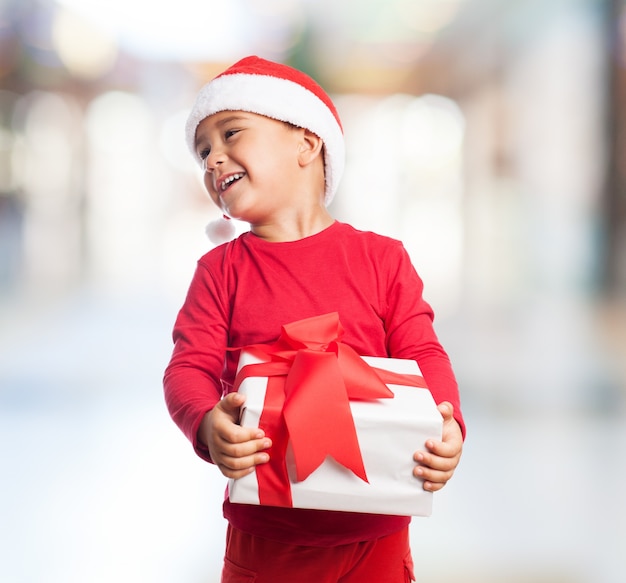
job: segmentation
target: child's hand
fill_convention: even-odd
[[[415,476],[424,480],[423,486],[425,490],[434,492],[442,489],[451,478],[460,460],[463,446],[463,440],[461,430],[453,415],[453,406],[448,402],[443,402],[438,407],[443,419],[442,441],[430,440],[426,441],[427,452],[419,451],[414,454],[414,460],[418,463],[413,472]]]
[[[263,451],[271,446],[271,440],[265,437],[264,432],[258,428],[244,428],[238,424],[240,409],[245,400],[244,396],[235,392],[227,395],[208,413],[204,417],[201,423],[198,434],[199,438],[208,448],[212,460],[226,477],[235,479],[251,473],[256,465],[266,463],[269,459],[269,455]]]

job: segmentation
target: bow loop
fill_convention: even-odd
[[[344,331],[339,319],[338,314],[335,312],[290,323],[283,326],[279,342],[282,340],[288,345],[296,349],[308,348],[314,350],[326,351],[331,343],[339,340],[343,337]]]
[[[337,355],[337,362],[340,370],[341,376],[344,380],[347,391],[347,395],[349,399],[368,399],[393,398],[394,394],[381,379],[376,370],[367,364],[350,346],[340,343],[336,343],[334,347]]]

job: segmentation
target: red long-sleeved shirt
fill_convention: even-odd
[[[363,355],[412,359],[416,360],[436,402],[448,401],[453,404],[456,418],[465,434],[457,385],[448,357],[439,342],[432,326],[433,312],[422,296],[423,285],[401,242],[372,233],[359,231],[346,224],[337,222],[316,235],[292,242],[270,243],[249,233],[214,249],[201,258],[174,328],[174,350],[164,378],[165,398],[171,416],[192,443],[198,455],[210,461],[208,451],[198,442],[197,433],[202,417],[232,388],[238,355],[224,349],[276,341],[283,324],[336,311],[345,331],[342,341]],[[405,517],[231,504],[227,499],[224,504],[225,517],[237,528],[256,535],[297,544],[326,546],[373,539],[393,532],[408,524],[410,517]]]

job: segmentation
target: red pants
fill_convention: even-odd
[[[408,527],[400,532],[375,540],[332,547],[307,547],[280,543],[247,534],[228,526],[226,553],[221,583],[409,583],[415,580],[409,544]]]

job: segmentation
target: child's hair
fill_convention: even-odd
[[[328,95],[311,77],[291,67],[254,56],[249,56],[237,62],[204,86],[199,93],[186,123],[186,138],[188,146],[195,158],[201,162],[195,147],[195,135],[199,123],[208,116],[223,111],[243,111],[263,115],[292,125],[310,130],[324,141],[325,205],[329,205],[335,194],[344,168],[345,152],[343,129],[336,108]]]

